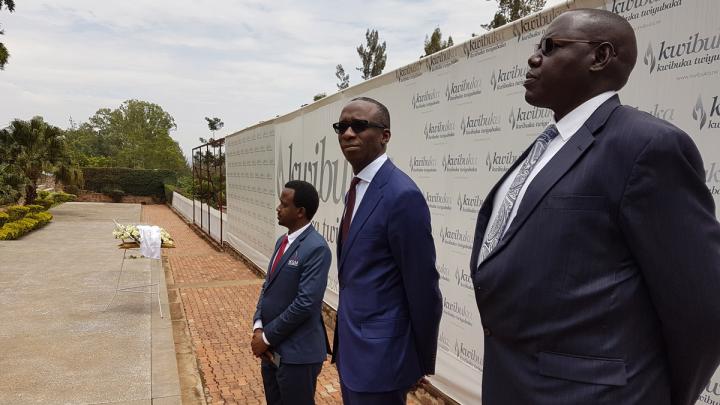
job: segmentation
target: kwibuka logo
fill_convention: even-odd
[[[449,82],[446,87],[446,97],[448,101],[451,101],[481,94],[482,92],[481,85],[482,81],[474,76],[471,79],[465,78],[459,82]]]
[[[649,67],[650,73],[687,67],[697,64],[710,64],[714,63],[720,59],[720,53],[717,51],[720,46],[720,32],[713,35],[701,36],[701,32],[697,32],[689,37],[687,41],[672,43],[665,41],[661,42],[657,54],[651,42],[648,44],[643,61],[645,65]],[[706,53],[705,55],[696,57],[692,56],[701,53]]]
[[[430,90],[426,90],[425,92],[418,92],[413,95],[411,100],[411,104],[414,109],[420,109],[429,107],[440,103],[440,92],[435,89]]]

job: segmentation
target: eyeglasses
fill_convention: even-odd
[[[603,44],[607,44],[611,47],[613,56],[616,56],[617,54],[614,48],[613,44],[607,41],[597,40],[588,40],[566,39],[546,37],[541,40],[541,42],[536,45],[536,51],[540,50],[543,56],[549,56],[555,48],[558,45],[562,43],[574,43]]]
[[[335,131],[338,135],[344,134],[348,128],[352,128],[354,133],[359,133],[364,131],[371,127],[386,129],[387,127],[381,124],[374,123],[367,120],[352,119],[350,122],[341,122],[333,123],[332,126]]]

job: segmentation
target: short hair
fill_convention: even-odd
[[[389,111],[385,105],[374,99],[367,97],[358,97],[351,100],[351,102],[356,101],[363,101],[368,102],[374,104],[378,108],[378,112],[375,118],[379,123],[383,125],[388,129],[390,129],[390,115]]]
[[[293,180],[286,183],[284,187],[290,189],[294,190],[293,204],[298,208],[304,208],[307,220],[312,220],[319,206],[319,196],[317,191],[312,184],[301,180]]]
[[[637,42],[634,30],[631,24],[623,17],[610,11],[601,9],[595,9],[583,8],[568,11],[579,13],[587,18],[583,21],[586,25],[582,28],[586,31],[584,32],[593,34],[599,38],[609,41],[613,46],[615,50],[618,63],[609,67],[610,80],[614,85],[614,90],[620,90],[627,82],[637,60]]]

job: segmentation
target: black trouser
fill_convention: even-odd
[[[263,359],[261,365],[262,374],[266,400],[268,405],[315,405],[314,401],[317,379],[322,367],[322,363],[308,364],[289,364],[281,362],[279,368],[267,360]]]

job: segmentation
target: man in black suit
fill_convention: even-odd
[[[616,92],[625,85],[638,57],[634,30],[622,17],[607,11],[584,9],[565,12],[550,24],[535,52],[529,57],[525,99],[532,105],[551,109],[555,116],[547,128],[493,189],[478,216],[470,268],[486,337],[483,376],[483,405],[544,404],[605,404],[692,405],[720,361],[720,231],[711,194],[705,184],[702,158],[689,136],[671,124],[620,103]]]

